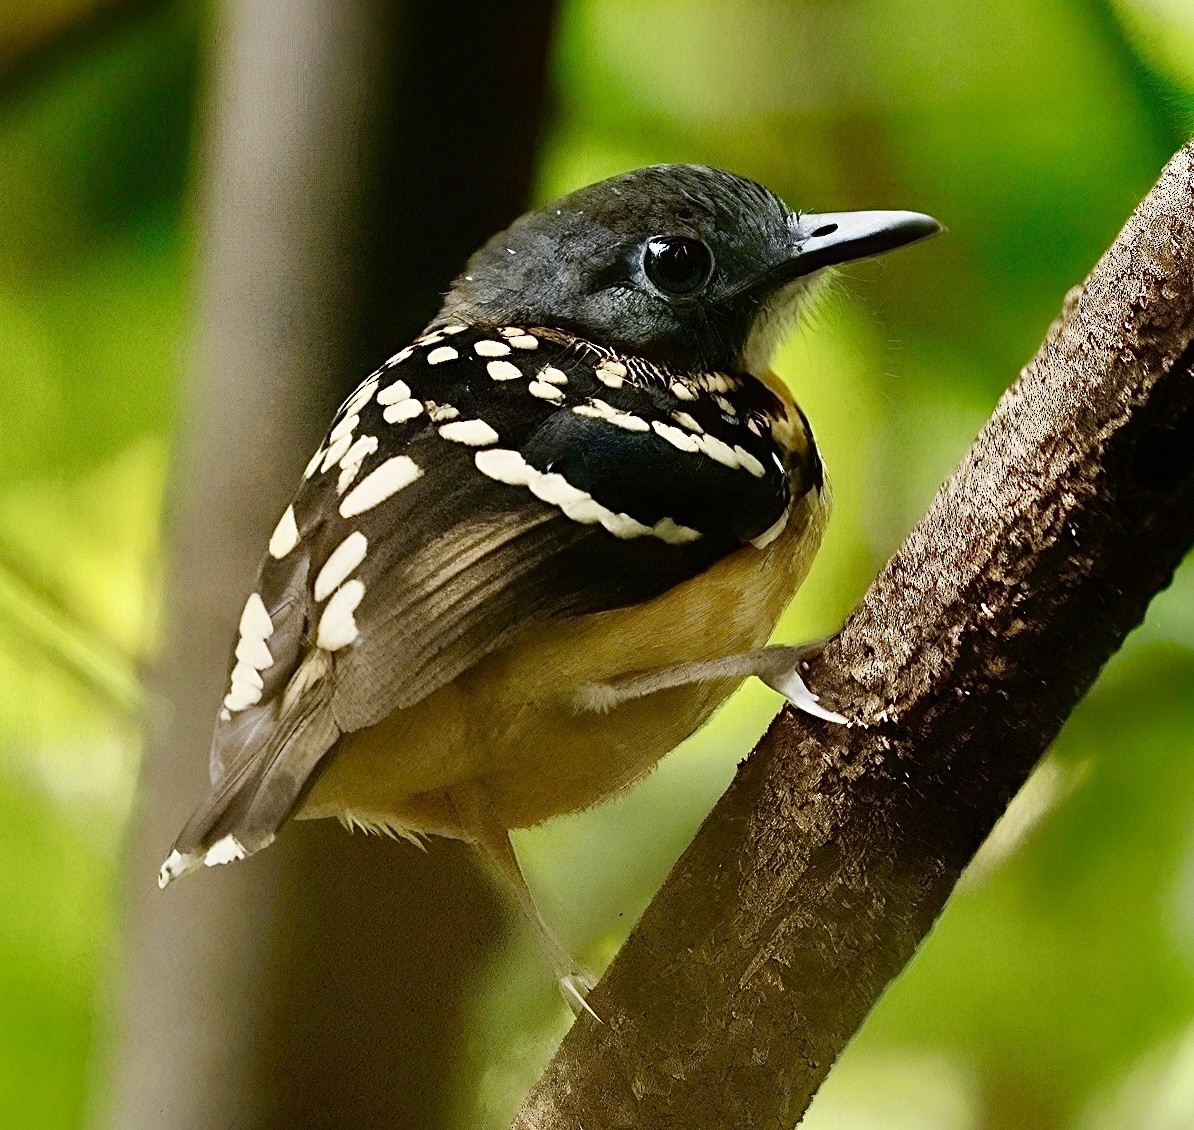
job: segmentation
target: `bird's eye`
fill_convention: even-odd
[[[712,253],[705,243],[697,239],[679,236],[656,236],[647,241],[643,253],[643,269],[650,282],[663,294],[682,297],[691,296],[703,288],[712,273],[714,264]]]

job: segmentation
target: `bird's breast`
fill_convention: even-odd
[[[528,631],[413,707],[396,711],[376,725],[344,736],[299,814],[304,817],[352,815],[359,822],[437,834],[459,835],[449,790],[466,782],[482,781],[496,817],[507,827],[528,827],[555,815],[586,808],[630,786],[662,757],[698,728],[735,689],[740,680],[723,680],[674,688],[622,704],[606,714],[578,710],[579,689],[659,668],[723,657],[763,646],[805,576],[821,540],[828,512],[828,491],[823,485],[794,499],[783,528],[762,549],[750,544],[654,599],[630,607],[557,621]]]

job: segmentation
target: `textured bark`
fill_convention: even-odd
[[[126,869],[128,912],[110,1093],[95,1100],[91,1123],[125,1130],[443,1126],[454,1081],[453,1062],[474,973],[494,947],[503,922],[498,902],[458,845],[438,844],[428,853],[321,824],[289,826],[269,851],[243,864],[202,873],[159,893],[156,866],[207,784],[207,753],[238,614],[266,540],[336,404],[366,372],[411,338],[438,307],[438,295],[477,244],[525,208],[543,111],[552,2],[317,0],[228,0],[219,11],[208,142],[198,169],[201,200],[198,357],[182,409],[170,531],[167,652],[152,682],[165,704],[152,731]]]
[[[835,728],[786,712],[773,724],[676,867],[590,1000],[605,1024],[580,1018],[513,1124],[520,1130],[739,1127],[788,1128],[795,1124],[843,1047],[932,926],[960,874],[1102,667],[1142,616],[1194,540],[1194,146],[1178,153],[1083,286],[1072,293],[1038,353],[1003,399],[958,468],[807,677],[828,704],[857,720],[851,728]]]

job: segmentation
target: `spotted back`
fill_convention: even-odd
[[[478,636],[482,655],[512,631],[545,615],[616,607],[653,596],[770,529],[786,512],[791,493],[789,458],[772,437],[772,425],[784,406],[759,381],[739,374],[672,375],[638,359],[615,357],[573,337],[543,329],[446,327],[402,351],[361,385],[341,408],[282,524],[283,537],[310,544],[306,618],[315,643],[338,655],[338,721],[350,729],[418,700],[480,657],[477,647],[451,641]],[[350,672],[370,686],[405,655],[400,684],[369,710],[344,679]],[[276,571],[266,562],[263,583],[287,574],[283,554]],[[358,605],[375,633],[372,639],[358,623]]]
[[[545,619],[622,607],[655,596],[750,542],[765,543],[787,518],[792,498],[816,484],[813,448],[784,440],[803,424],[764,383],[744,373],[677,374],[548,328],[446,326],[421,338],[368,377],[342,405],[275,530],[240,625],[228,690],[220,709],[212,749],[213,811],[228,811],[232,796],[254,779],[253,764],[277,765],[278,795],[257,810],[277,827],[334,738],[419,701],[521,631]],[[235,823],[209,814],[179,840],[186,851]],[[273,834],[258,819],[251,835]]]

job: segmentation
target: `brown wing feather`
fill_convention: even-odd
[[[766,432],[705,399],[677,401],[664,381],[610,382],[590,352],[544,340],[534,354],[503,354],[503,370],[486,359],[502,344],[494,332],[467,330],[443,345],[437,337],[370,377],[342,408],[274,537],[242,622],[232,680],[212,741],[213,792],[178,841],[166,879],[205,860],[215,843],[225,843],[211,863],[264,845],[297,802],[339,734],[372,725],[393,711],[414,704],[523,631],[547,618],[617,608],[653,597],[706,568],[773,524],[790,503],[788,471]],[[548,367],[556,384],[528,395],[529,385]],[[674,419],[678,405],[688,423],[682,434]],[[450,351],[450,363],[435,362],[435,350]],[[717,401],[733,393],[722,381]]]

